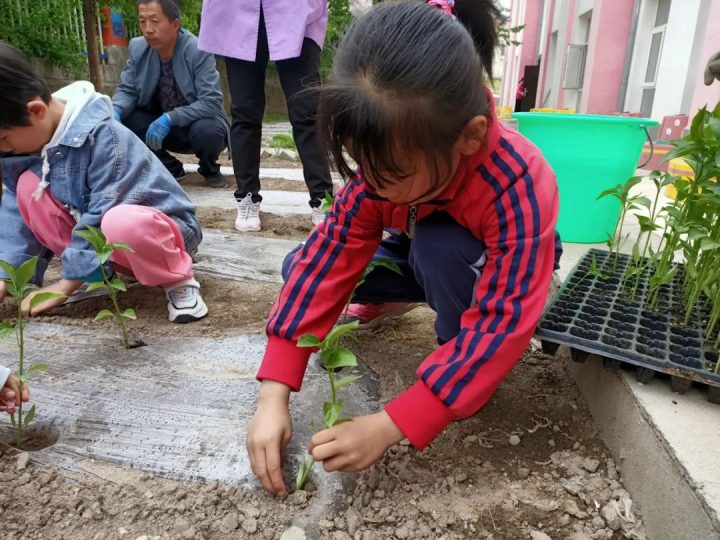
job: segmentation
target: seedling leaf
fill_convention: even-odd
[[[85,292],[87,292],[88,293],[98,289],[105,288],[105,284],[104,281],[97,281],[99,282],[95,282],[91,283],[86,287]]]
[[[127,319],[134,320],[138,319],[137,318],[136,312],[131,308],[126,308],[121,314],[121,316]]]
[[[340,348],[323,353],[323,365],[326,369],[331,370],[338,369],[344,367],[352,367],[357,365],[357,360],[355,355],[349,348]]]
[[[104,309],[101,311],[95,316],[94,321],[98,321],[103,319],[109,317],[113,316],[113,314],[110,310],[106,309]]]
[[[0,340],[2,340],[10,336],[14,331],[14,327],[12,323],[8,322],[3,322],[1,323],[0,324]]]
[[[336,380],[334,384],[336,391],[343,387],[356,381],[362,378],[360,375],[350,375],[337,380]]]
[[[125,292],[127,289],[125,284],[119,277],[115,276],[109,283],[114,289]]]
[[[296,490],[302,490],[304,487],[308,476],[314,464],[314,460],[306,458],[300,465],[298,472],[296,476]]]
[[[37,256],[35,256],[21,264],[19,268],[17,269],[15,279],[15,285],[20,289],[24,288],[31,280],[34,275],[38,259]]]
[[[114,249],[117,249],[129,252],[134,253],[134,251],[130,246],[125,243],[120,242],[117,242],[113,243],[107,244]]]
[[[27,372],[28,376],[34,372],[38,371],[43,372],[47,372],[49,369],[49,365],[45,363],[38,363],[31,365]]]
[[[95,251],[101,264],[105,264],[109,260],[113,253],[113,249],[110,245],[106,245]]]
[[[339,417],[343,407],[343,401],[338,399],[335,403],[325,402],[323,406],[323,413],[324,423],[327,428],[333,427],[335,423]]]
[[[35,417],[36,407],[34,404],[25,416],[24,421],[25,426],[29,425],[34,419]]]
[[[57,299],[65,298],[67,296],[59,293],[47,292],[42,292],[33,296],[30,301],[29,306],[31,312],[37,306],[42,303],[50,300]]]
[[[297,347],[320,347],[321,341],[317,337],[312,334],[305,334],[300,337],[297,343]]]
[[[14,267],[10,264],[5,261],[1,260],[0,261],[0,267],[8,276],[9,280],[13,281],[16,275],[16,271]]]
[[[333,343],[338,341],[342,337],[356,329],[359,325],[359,321],[356,320],[345,324],[339,325],[334,328],[328,333],[323,342],[324,343]]]

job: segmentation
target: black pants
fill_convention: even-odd
[[[184,127],[172,126],[162,145],[162,149],[154,152],[170,172],[175,176],[181,176],[183,166],[181,162],[167,152],[192,153],[196,155],[199,160],[199,171],[201,175],[206,176],[218,174],[220,170],[217,160],[220,153],[226,145],[226,130],[225,126],[220,118],[202,118]],[[149,125],[160,116],[161,112],[152,112],[146,109],[136,109],[123,119],[123,124],[144,141]]]
[[[225,62],[232,101],[232,117],[231,138],[232,158],[237,186],[235,197],[239,200],[252,192],[254,202],[261,201],[259,176],[262,124],[265,108],[265,76],[269,53],[264,18],[261,11],[256,58],[255,63],[226,57]],[[318,141],[316,128],[317,92],[307,90],[319,85],[320,49],[313,40],[305,38],[300,57],[275,62],[286,99],[295,142],[303,165],[305,181],[309,189],[311,206],[318,206],[326,191],[332,192],[332,182],[326,157]]]

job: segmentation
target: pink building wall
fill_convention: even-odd
[[[521,44],[517,46],[511,45],[505,50],[505,64],[503,72],[502,104],[514,107],[517,83],[524,73],[525,66],[537,64],[537,52],[539,35],[542,22],[541,0],[525,0],[524,13],[521,9],[522,2],[518,0],[512,0],[510,8],[511,16],[510,27],[525,25],[520,37]]]
[[[712,1],[709,14],[707,21],[713,21],[715,22],[707,25],[704,42],[700,55],[700,60],[696,74],[695,89],[690,109],[690,116],[694,115],[696,111],[706,105],[711,109],[720,101],[720,82],[716,81],[710,86],[705,86],[703,76],[705,67],[709,58],[715,53],[720,51],[720,19],[720,1]]]
[[[548,23],[546,26],[546,36],[540,36],[540,40],[544,40],[544,47],[542,51],[542,60],[540,68],[536,106],[537,107],[542,106],[542,97],[545,95],[546,81],[548,73],[548,63],[547,61],[550,48],[550,36],[552,33],[552,22],[554,18],[555,9],[557,0],[548,0],[550,1],[548,13]],[[540,28],[542,21],[538,21],[538,27]]]
[[[627,50],[632,21],[633,2],[625,0],[596,0],[594,4],[585,75],[585,88],[580,106],[583,112],[594,114],[609,114],[618,111],[618,101],[622,82],[625,58]]]

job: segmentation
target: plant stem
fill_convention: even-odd
[[[120,313],[120,308],[116,296],[116,292],[110,283],[107,275],[102,265],[100,265],[102,275],[105,286],[112,303],[115,310],[115,318],[116,318],[121,330],[121,337],[124,348],[128,349],[130,348],[129,341],[123,319]]]
[[[22,300],[25,291],[21,290],[17,302],[17,321],[16,334],[19,352],[19,392],[21,398],[25,387],[23,380],[24,378],[24,319],[22,312]],[[18,407],[18,418],[16,432],[16,444],[19,446],[22,440],[24,428],[23,405],[22,399],[20,399],[20,403]]]

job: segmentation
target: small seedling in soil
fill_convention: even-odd
[[[309,347],[319,349],[321,355],[323,367],[327,373],[331,394],[331,401],[323,403],[323,421],[326,429],[352,419],[346,418],[340,418],[344,404],[337,396],[340,389],[360,379],[360,375],[350,375],[338,379],[337,372],[343,368],[357,366],[357,357],[351,349],[342,346],[341,342],[344,338],[357,339],[356,331],[360,321],[354,321],[338,325],[331,330],[323,340],[312,334],[304,334],[298,341],[298,347]],[[357,288],[364,283],[368,275],[378,267],[383,267],[402,275],[400,268],[392,261],[386,259],[372,260],[366,268],[360,281],[356,284],[344,309],[343,320],[347,319],[348,309]],[[296,490],[303,489],[310,471],[315,463],[314,458],[306,457],[301,464],[296,477]]]
[[[582,283],[587,277],[592,275],[600,280],[605,280],[607,277],[602,271],[597,262],[596,258],[593,254],[591,257],[591,263],[590,267],[587,271],[572,287],[569,292],[571,293],[575,291],[576,287]]]
[[[125,243],[109,243],[101,230],[95,227],[89,226],[84,230],[76,231],[76,234],[90,243],[95,251],[100,263],[100,269],[102,277],[102,281],[91,283],[85,291],[89,292],[102,288],[106,290],[110,298],[113,310],[103,309],[96,315],[94,320],[98,321],[108,317],[114,317],[120,327],[122,343],[126,350],[132,347],[125,326],[125,320],[135,320],[137,316],[133,308],[121,310],[117,298],[118,291],[126,292],[126,285],[118,275],[111,275],[105,270],[105,266],[116,249],[132,252],[133,250]]]
[[[25,337],[24,332],[27,321],[22,309],[22,302],[37,286],[31,282],[35,274],[38,258],[33,257],[16,268],[4,261],[0,261],[0,267],[7,274],[6,285],[9,294],[15,298],[17,305],[17,311],[14,322],[4,322],[0,324],[0,338],[4,338],[14,333],[18,344],[18,368],[16,373],[19,381],[19,393],[22,394],[29,378],[35,372],[48,370],[48,365],[44,363],[35,363],[25,370]],[[34,420],[37,408],[33,404],[29,411],[23,414],[23,405],[21,401],[16,413],[11,415],[11,420],[15,433],[15,445],[21,447],[24,441],[24,433],[27,427]],[[46,301],[66,297],[62,294],[51,292],[42,292],[35,295],[30,299],[27,318],[35,307]]]

